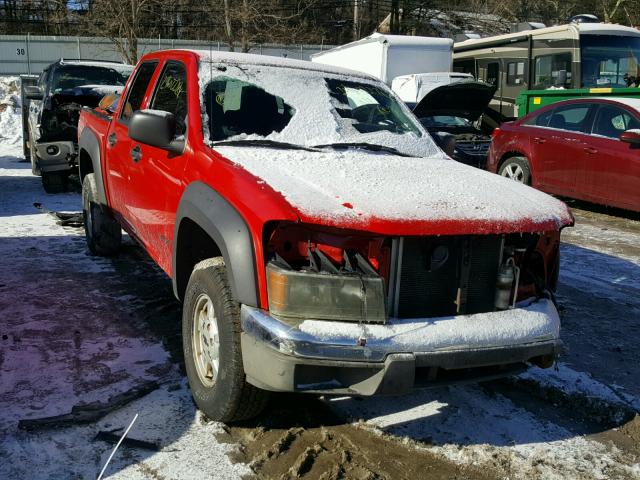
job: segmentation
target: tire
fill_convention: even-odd
[[[185,366],[193,398],[199,409],[210,419],[223,422],[233,422],[256,417],[265,407],[269,397],[269,392],[257,388],[246,381],[242,359],[240,337],[240,311],[238,303],[234,301],[227,278],[224,261],[220,256],[202,261],[196,265],[190,277],[184,299],[182,327]],[[213,348],[202,348],[210,344]]]
[[[68,187],[68,182],[69,172],[64,171],[62,172],[42,172],[41,176],[43,187],[46,193],[52,194],[61,193],[66,191]]]
[[[30,159],[31,165],[32,174],[36,176],[41,176],[42,173],[40,169],[39,162],[39,158],[36,152],[36,151],[35,147],[34,149],[27,149],[27,151]],[[25,154],[25,158],[27,158],[26,156],[27,154]]]
[[[509,158],[502,163],[498,172],[499,175],[527,185],[531,185],[531,171],[527,157],[515,156]]]
[[[111,214],[107,207],[97,202],[97,189],[94,174],[87,174],[84,179],[82,185],[82,198],[85,235],[88,247],[93,254],[101,256],[109,256],[116,253],[121,244],[122,236],[121,227]]]

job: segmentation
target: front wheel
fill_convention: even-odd
[[[225,422],[239,421],[251,418],[257,415],[264,409],[269,395],[266,391],[256,388],[246,381],[242,360],[240,340],[240,318],[239,305],[234,301],[227,278],[224,260],[220,256],[202,261],[195,266],[188,283],[184,301],[182,327],[185,366],[192,394],[199,409],[210,419]]]
[[[499,175],[527,185],[531,185],[531,172],[528,160],[525,157],[518,156],[512,157],[504,161],[499,170]]]

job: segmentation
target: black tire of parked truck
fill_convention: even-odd
[[[97,196],[97,189],[94,174],[87,174],[82,183],[82,198],[85,235],[88,247],[93,254],[101,256],[106,256],[113,255],[117,251],[121,244],[122,234],[121,227],[106,206],[98,203]]]
[[[53,194],[65,192],[68,188],[69,182],[69,171],[58,171],[54,172],[42,172],[41,176],[43,187],[46,193]]]
[[[32,174],[36,176],[41,176],[41,172],[39,164],[39,158],[35,150],[36,149],[30,149],[26,148],[25,158],[27,158],[26,156],[28,153],[31,164],[31,166]]]
[[[240,339],[240,309],[238,303],[234,301],[228,282],[224,260],[219,256],[202,261],[195,266],[189,280],[183,304],[182,334],[185,365],[191,391],[198,408],[210,419],[223,422],[235,422],[255,417],[263,411],[269,399],[269,392],[257,388],[246,381],[242,359]]]

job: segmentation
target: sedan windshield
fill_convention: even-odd
[[[640,51],[640,37],[601,35],[580,35],[581,57],[582,87],[626,87],[636,82],[640,73],[639,69]]]
[[[220,143],[249,146],[245,140],[266,140],[272,143],[252,142],[253,146],[285,145],[317,150],[340,149],[340,145],[374,155],[398,154],[423,157],[438,154],[438,149],[405,105],[398,101],[394,94],[381,82],[308,69],[261,65],[242,65],[203,62],[200,68],[204,121],[204,137],[213,144]]]
[[[131,71],[125,70],[121,72],[113,68],[93,66],[75,65],[67,65],[57,68],[54,72],[52,84],[52,91],[59,92],[87,85],[97,85],[124,86],[130,72]]]

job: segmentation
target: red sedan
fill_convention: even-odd
[[[487,168],[491,171],[549,193],[640,212],[640,99],[630,98],[582,98],[555,103],[540,109],[514,122],[506,123],[495,130],[489,152]]]

